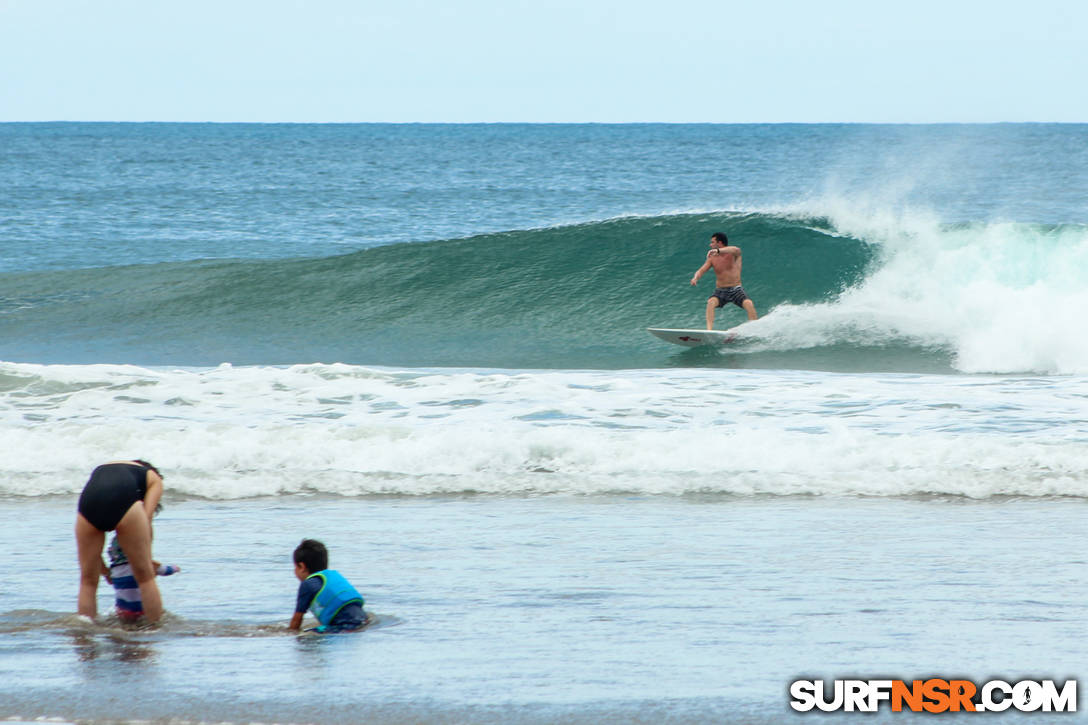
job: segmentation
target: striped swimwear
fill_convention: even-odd
[[[133,575],[132,569],[117,540],[115,535],[109,547],[110,567],[110,578],[115,591],[115,605],[117,616],[123,620],[130,621],[137,619],[143,615],[142,599],[138,584]],[[156,574],[162,576],[169,576],[180,570],[174,566],[160,564],[157,568]]]
[[[743,308],[743,302],[749,298],[747,296],[741,285],[722,288],[716,288],[712,296],[719,300],[719,307],[723,307],[727,304],[731,303]]]

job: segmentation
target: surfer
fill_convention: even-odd
[[[711,235],[710,246],[705,262],[694,275],[690,282],[692,286],[696,285],[701,277],[713,267],[716,278],[716,289],[708,299],[706,305],[706,329],[712,330],[716,309],[728,303],[732,303],[745,310],[749,320],[755,320],[757,315],[754,303],[748,298],[741,285],[741,275],[742,261],[740,248],[729,245],[727,237],[723,232],[717,232]]]
[[[151,554],[152,531],[151,519],[163,493],[163,479],[157,469],[146,461],[134,460],[104,464],[94,469],[79,498],[75,531],[81,574],[78,601],[78,614],[93,619],[97,613],[96,595],[99,577],[108,571],[102,557],[106,532],[116,530],[118,543],[131,566],[132,574],[140,593],[147,622],[154,623],[162,617],[163,608],[160,593],[155,580],[156,573]]]

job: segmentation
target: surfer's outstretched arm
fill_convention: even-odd
[[[699,268],[689,283],[693,286],[697,285],[699,280],[711,267],[711,263],[709,259],[709,253],[708,258],[706,262]]]

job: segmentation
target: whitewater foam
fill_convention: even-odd
[[[1082,284],[1088,272],[1088,226],[1080,224],[1048,225],[1005,222],[943,224],[933,211],[902,206],[877,206],[831,198],[792,209],[795,215],[823,214],[834,233],[864,241],[878,250],[878,262],[864,278],[827,302],[778,306],[771,319],[751,331],[766,338],[764,349],[792,349],[822,345],[906,345],[950,350],[955,369],[970,373],[1088,374],[1088,339],[1081,333],[1088,310],[1088,292]]]
[[[0,465],[0,494],[20,496],[76,494],[95,462],[145,457],[167,471],[170,493],[218,499],[301,493],[417,495],[469,492],[496,493],[794,494],[1086,496],[1088,487],[1079,474],[1088,463],[1087,379],[828,374],[781,371],[634,371],[616,372],[404,371],[337,365],[171,370],[113,366],[50,366],[1,364],[0,433],[6,453]]]

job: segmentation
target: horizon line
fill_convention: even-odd
[[[798,121],[482,121],[328,121],[206,120],[101,120],[40,119],[36,120],[0,120],[2,125],[31,124],[178,124],[203,125],[465,125],[546,125],[550,126],[575,125],[585,126],[656,125],[718,125],[722,126],[787,125],[811,125],[929,126],[980,125],[1085,125],[1088,121],[1047,121],[1033,120],[1003,121]]]

